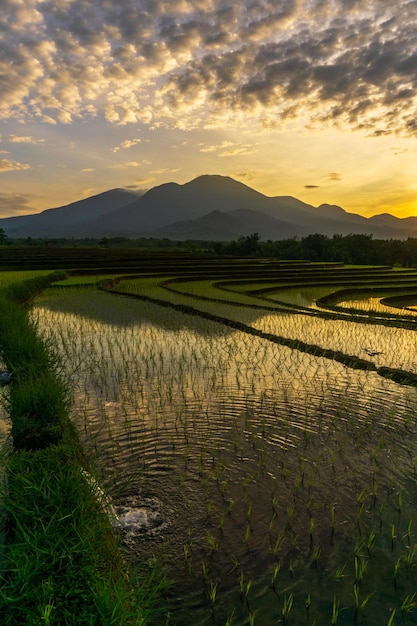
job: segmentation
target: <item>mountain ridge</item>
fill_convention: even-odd
[[[365,234],[384,239],[417,236],[417,217],[399,218],[386,213],[368,218],[347,211],[339,206],[325,203],[315,207],[292,196],[268,196],[228,176],[203,174],[184,184],[173,182],[163,183],[141,193],[123,189],[113,189],[63,206],[24,216],[15,216],[0,219],[0,226],[9,237],[72,237],[76,238],[91,237],[97,238],[122,236],[131,238],[152,237],[175,239],[210,239],[229,240],[256,232],[264,239],[283,239],[291,237],[303,237],[309,234],[318,233],[330,236],[334,235]]]

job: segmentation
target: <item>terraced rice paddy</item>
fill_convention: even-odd
[[[417,374],[416,320],[411,311],[375,304],[374,284],[385,284],[397,296],[417,283],[417,272],[394,272],[386,268],[352,268],[248,262],[234,267],[208,268],[205,276],[190,266],[180,272],[113,281],[110,289],[126,296],[90,289],[51,289],[36,300],[32,313],[40,332],[54,344],[73,390],[73,416],[102,484],[116,509],[125,555],[132,567],[146,572],[156,561],[172,583],[159,602],[164,611],[154,624],[317,624],[414,624],[417,618],[417,391],[413,374]],[[355,280],[361,292],[362,309],[358,312],[351,299],[320,301]]]

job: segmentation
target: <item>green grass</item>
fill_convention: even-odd
[[[145,624],[145,611],[138,610],[137,601],[123,573],[121,560],[111,526],[99,503],[92,495],[88,484],[80,470],[80,462],[71,447],[58,446],[35,452],[20,452],[13,454],[7,463],[8,487],[3,504],[7,517],[6,571],[0,591],[0,611],[3,616],[2,624],[121,624]]]
[[[69,418],[69,392],[52,351],[38,336],[35,325],[30,322],[26,310],[16,303],[26,301],[58,277],[41,275],[24,282],[12,281],[0,291],[0,348],[2,359],[14,376],[5,400],[12,422],[13,452],[2,456],[6,479],[1,486],[1,499],[5,524],[5,544],[3,548],[0,593],[0,612],[2,624],[19,625],[33,624],[136,625],[145,623],[153,595],[158,589],[158,584],[146,587],[129,581],[118,547],[118,540],[111,526],[109,517],[90,485],[83,470],[89,470],[77,433]]]

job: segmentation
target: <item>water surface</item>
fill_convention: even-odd
[[[341,608],[336,624],[387,624],[394,608],[400,616],[402,604],[417,588],[415,564],[417,516],[416,462],[417,458],[416,390],[383,379],[374,372],[353,371],[339,363],[305,354],[197,317],[156,306],[87,289],[45,293],[33,307],[33,318],[58,352],[73,390],[73,416],[99,477],[116,510],[127,560],[144,572],[158,559],[172,584],[160,601],[164,614],[155,618],[155,624],[276,624],[330,624],[335,610]],[[355,330],[345,339],[338,334],[338,322],[319,320],[324,326],[301,324],[301,316],[255,314],[258,326],[296,334],[305,341],[320,331],[325,346],[330,348],[355,338]],[[382,348],[389,363],[400,362],[392,343],[399,340],[388,335]],[[367,347],[382,342],[373,327],[362,326]],[[405,623],[415,623],[416,613],[403,612]]]

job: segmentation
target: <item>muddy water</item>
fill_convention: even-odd
[[[90,290],[44,294],[32,311],[41,331],[56,348],[73,391],[73,417],[96,468],[96,474],[111,499],[128,562],[145,574],[155,561],[173,583],[160,598],[161,615],[154,617],[155,624],[276,624],[329,624],[339,608],[336,624],[386,624],[394,609],[399,616],[404,602],[417,588],[415,561],[417,517],[416,461],[417,457],[416,390],[384,380],[375,373],[350,370],[339,363],[312,357],[195,317]],[[416,613],[403,611],[405,623],[415,623]],[[271,325],[271,315],[258,323]]]

